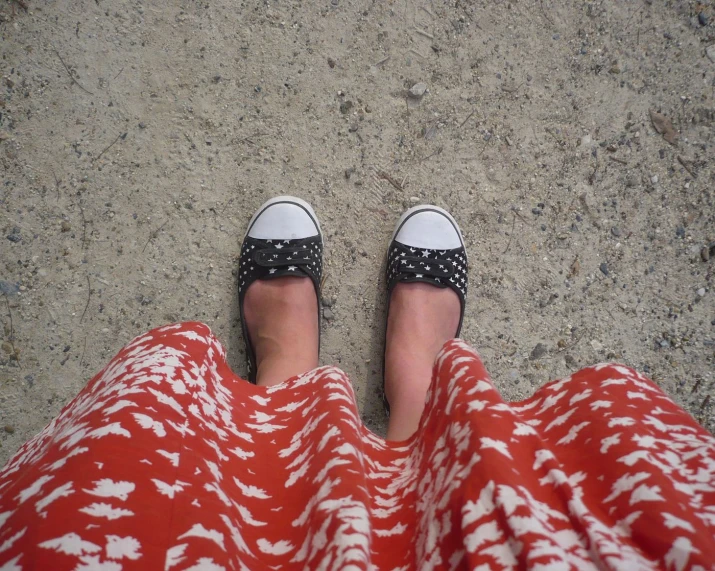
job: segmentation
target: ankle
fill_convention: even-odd
[[[280,383],[291,377],[308,371],[318,366],[318,341],[319,335],[317,309],[317,300],[312,282],[308,278],[286,277],[272,280],[256,281],[246,293],[244,304],[244,314],[250,338],[256,356],[256,383],[265,386]]]
[[[259,336],[254,342],[257,369],[256,378],[256,384],[266,386],[273,385],[284,381],[294,376],[310,371],[318,366],[317,327],[314,333],[304,327],[297,333],[289,336],[285,330],[276,336]],[[311,340],[314,336],[316,340]]]

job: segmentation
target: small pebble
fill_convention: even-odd
[[[7,235],[7,239],[12,242],[15,243],[19,242],[21,241],[21,237],[17,234],[9,234],[11,235]]]
[[[541,209],[537,208],[532,208],[531,213],[538,216],[542,214],[542,213]]]
[[[64,220],[63,220],[61,224],[61,231],[63,232],[67,232],[71,230],[71,225],[68,221]]]
[[[323,310],[323,317],[328,321],[332,321],[335,317],[333,312],[330,308],[326,307]]]
[[[700,298],[704,297],[706,292],[705,288],[699,288],[696,293]]]
[[[418,203],[420,201],[419,197],[415,196],[411,196],[409,199],[410,202],[414,204]]]
[[[608,266],[606,262],[604,262],[600,264],[599,268],[602,273],[606,276],[610,275],[609,274],[609,270]]]
[[[10,426],[9,424],[4,426],[4,431],[9,434],[13,434],[15,432],[15,428],[11,425]]]
[[[0,280],[0,293],[4,294],[9,296],[17,294],[19,290],[18,284],[4,280]]]
[[[620,237],[621,235],[621,231],[619,227],[615,226],[611,228],[611,232],[614,237]]]
[[[707,26],[708,24],[708,18],[704,12],[705,11],[701,11],[698,15],[698,20],[701,26]]]
[[[340,104],[340,113],[345,114],[349,113],[353,106],[353,102],[351,101],[345,101]]]
[[[658,183],[659,179],[658,175],[653,175],[651,178],[651,182],[654,184]]]
[[[603,349],[603,345],[597,340],[592,340],[590,343],[592,347],[595,351],[600,351]]]
[[[332,299],[330,298],[322,298],[321,301],[323,307],[328,308],[332,307],[333,303]]]
[[[548,351],[546,346],[542,343],[538,343],[534,348],[531,353],[529,357],[530,360],[536,360],[547,354]]]
[[[686,232],[685,234],[685,230],[683,226],[678,226],[676,229],[676,237],[683,238],[685,238]]]
[[[410,97],[415,98],[420,98],[426,93],[427,85],[421,82],[416,84],[411,87],[408,93]]]
[[[660,341],[659,344],[661,348],[668,348],[671,346],[669,341],[665,339],[664,339]]]
[[[710,258],[710,249],[708,246],[704,246],[701,250],[700,252],[701,258],[704,262],[707,262]]]

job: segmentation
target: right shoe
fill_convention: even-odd
[[[320,290],[322,275],[322,262],[323,242],[321,229],[316,215],[311,206],[303,200],[292,196],[279,196],[265,202],[252,217],[242,244],[238,270],[238,288],[240,319],[245,343],[248,366],[248,380],[255,384],[257,368],[255,351],[251,342],[244,315],[244,301],[246,290],[257,280],[265,280],[289,276],[301,276],[311,279],[317,298],[319,332],[320,328]]]
[[[460,299],[460,319],[454,337],[458,337],[461,331],[466,303],[468,280],[468,264],[465,246],[460,228],[449,212],[435,205],[420,205],[409,209],[399,219],[387,251],[387,272],[386,276],[388,300],[386,317],[389,317],[390,299],[394,287],[401,282],[411,283],[416,282],[426,283],[441,288],[451,288]],[[385,353],[383,349],[383,384],[382,397],[386,412],[389,416],[389,408],[384,389]]]

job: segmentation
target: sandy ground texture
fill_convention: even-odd
[[[364,420],[377,433],[386,429],[379,397],[385,304],[384,253],[399,213],[415,203],[430,202],[451,210],[463,228],[470,258],[470,288],[463,336],[477,347],[506,399],[521,400],[546,381],[598,361],[620,361],[647,373],[711,432],[715,427],[714,181],[715,177],[715,9],[706,1],[569,1],[361,0],[278,1],[3,0],[0,6],[0,159],[3,171],[0,198],[1,247],[0,462],[48,422],[122,346],[146,329],[182,319],[206,321],[226,346],[235,371],[245,371],[235,280],[239,243],[253,210],[273,195],[290,193],[311,201],[321,219],[327,240],[322,362],[338,364],[352,377]]]

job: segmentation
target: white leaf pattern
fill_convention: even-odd
[[[183,492],[185,486],[189,486],[191,484],[185,482],[177,481],[173,484],[169,484],[163,481],[156,479],[152,478],[151,480],[155,485],[159,493],[173,499],[177,492]]]
[[[39,493],[43,486],[54,478],[54,476],[47,475],[41,477],[36,480],[28,487],[22,490],[17,494],[16,498],[20,504],[21,504],[31,497]]]
[[[44,510],[50,504],[56,500],[63,497],[67,497],[74,493],[73,486],[73,482],[68,482],[56,488],[40,500],[35,503],[35,508],[38,513]]]
[[[111,559],[122,559],[126,558],[132,560],[136,560],[141,557],[140,548],[141,546],[138,540],[130,536],[124,537],[113,535],[106,535],[107,543],[105,548],[107,557]]]
[[[198,537],[208,539],[217,544],[221,549],[225,551],[224,534],[216,530],[207,529],[200,523],[192,526],[190,530],[181,535],[178,536],[177,539],[184,539],[190,537]]]
[[[152,430],[156,436],[161,437],[166,436],[166,431],[162,423],[153,419],[145,414],[136,413],[132,413],[132,415],[137,422],[142,428]]]
[[[83,555],[87,553],[96,553],[101,551],[101,547],[88,541],[84,541],[80,536],[72,532],[63,536],[40,543],[39,547],[49,549],[53,549],[59,553],[63,553],[67,555]]]
[[[4,540],[0,545],[0,553],[4,552],[11,548],[15,542],[25,535],[27,528],[23,528],[13,535]]]
[[[113,520],[128,516],[134,515],[133,511],[122,508],[115,508],[109,504],[103,503],[93,503],[86,507],[80,509],[79,511],[95,517],[103,517],[109,520]]]
[[[189,544],[185,543],[174,546],[167,550],[167,553],[165,565],[165,571],[167,571],[173,567],[181,563],[187,559],[184,554]]]
[[[112,479],[103,479],[98,481],[93,482],[95,486],[93,490],[83,489],[83,491],[89,494],[101,497],[105,497],[109,498],[114,497],[126,502],[129,494],[135,490],[136,486],[133,482],[121,481],[114,482]]]

